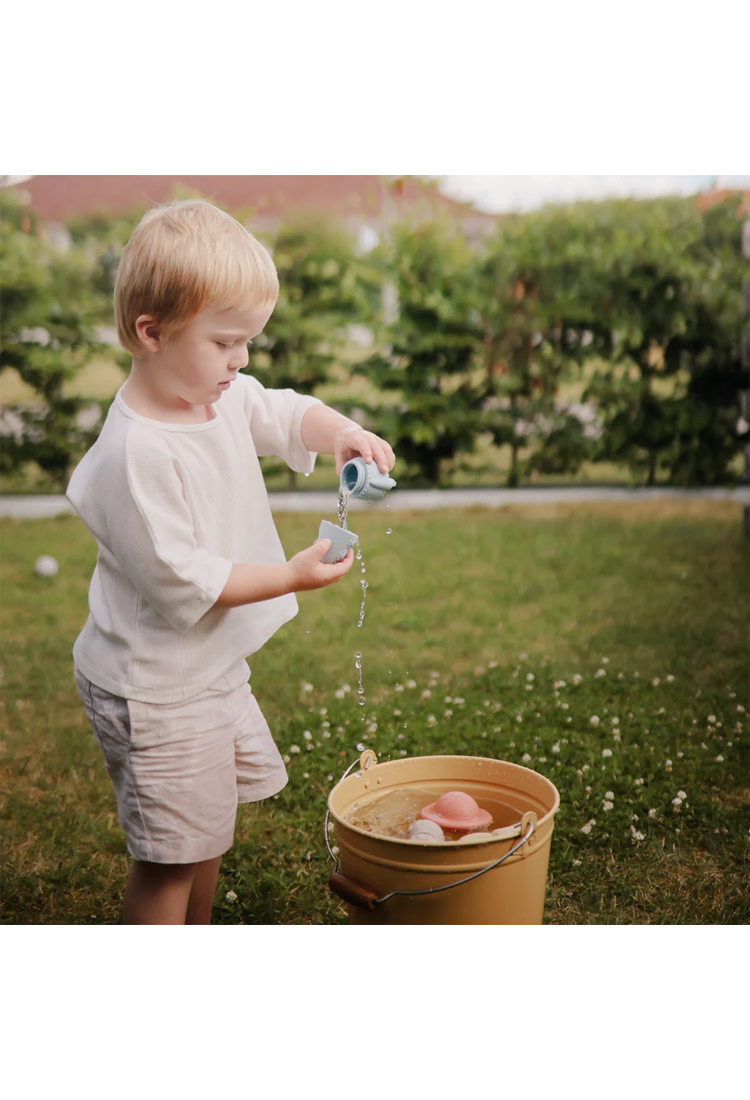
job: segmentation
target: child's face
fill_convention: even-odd
[[[224,310],[210,308],[202,311],[175,337],[158,351],[158,371],[160,387],[189,404],[196,406],[210,404],[218,400],[240,371],[248,362],[248,343],[262,331],[273,311],[275,303],[268,303],[248,309],[239,308]]]

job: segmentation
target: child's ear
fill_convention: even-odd
[[[154,353],[162,349],[162,341],[158,327],[152,315],[140,315],[136,322],[136,331],[140,342],[147,351]]]

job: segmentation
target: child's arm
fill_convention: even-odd
[[[395,463],[395,456],[389,444],[375,434],[363,429],[355,422],[343,416],[324,404],[318,403],[307,408],[301,420],[301,433],[303,443],[310,451],[336,455],[336,471],[339,475],[343,466],[350,458],[360,455],[367,461],[375,460],[381,472],[388,473]]]
[[[236,607],[277,597],[288,593],[317,589],[334,583],[343,577],[351,567],[355,556],[350,549],[345,558],[334,564],[324,564],[320,560],[332,543],[327,539],[322,539],[297,554],[284,564],[274,565],[233,564],[226,585],[215,603],[214,607]]]

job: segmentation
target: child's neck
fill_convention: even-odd
[[[131,410],[146,418],[165,423],[185,424],[200,423],[212,420],[216,414],[210,406],[188,406],[182,409],[166,406],[143,381],[134,363],[131,373],[121,391],[121,398]]]

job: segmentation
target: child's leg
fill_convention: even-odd
[[[210,924],[212,910],[221,860],[221,856],[195,864],[195,872],[187,908],[185,924]]]
[[[123,900],[123,924],[185,924],[189,901],[197,864],[163,864],[134,860],[128,879]]]

